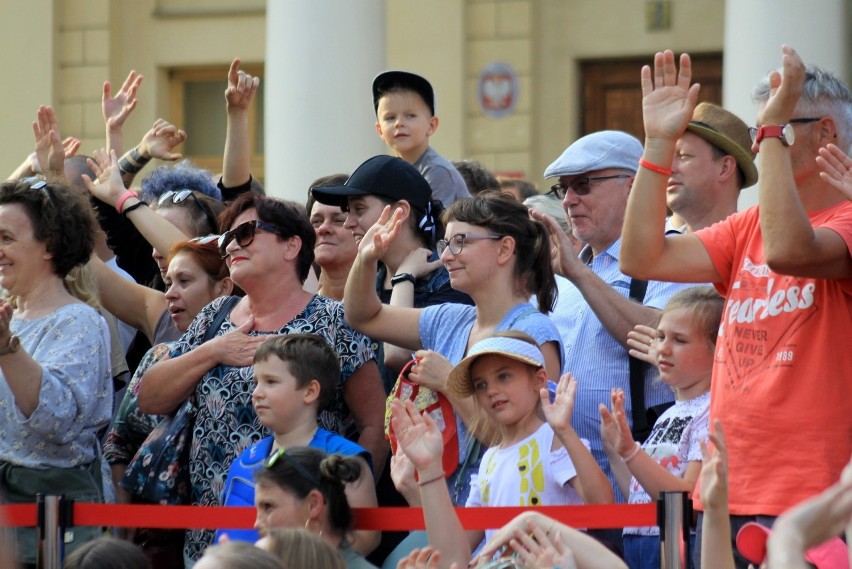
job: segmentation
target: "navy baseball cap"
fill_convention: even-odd
[[[429,108],[434,117],[435,111],[435,100],[434,91],[430,83],[423,77],[409,72],[393,70],[380,73],[373,81],[372,86],[372,90],[374,109],[377,112],[379,101],[386,92],[396,89],[404,89],[416,92],[424,101]]]

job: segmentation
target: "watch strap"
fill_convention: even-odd
[[[400,283],[405,282],[409,282],[415,285],[416,281],[416,277],[409,273],[400,273],[395,275],[391,279],[391,287],[395,286]]]
[[[785,147],[789,145],[786,139],[784,129],[788,125],[765,125],[759,127],[756,136],[756,143],[758,144],[766,138],[780,138]]]

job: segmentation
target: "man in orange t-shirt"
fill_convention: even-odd
[[[661,236],[658,229],[664,224],[666,187],[677,138],[683,133],[697,101],[698,85],[690,85],[691,65],[687,55],[681,56],[679,71],[671,51],[655,55],[653,74],[648,66],[642,70],[643,110],[646,135],[645,149],[627,207],[620,261],[622,271],[636,278],[696,282],[712,282],[727,301],[716,349],[711,394],[711,418],[722,421],[729,454],[729,505],[732,516],[732,537],[743,523],[753,520],[768,525],[787,508],[824,490],[837,480],[852,451],[852,355],[840,346],[852,333],[852,206],[819,175],[816,159],[819,150],[831,143],[847,149],[852,141],[852,98],[846,86],[833,73],[804,65],[794,50],[784,46],[783,73],[773,72],[755,91],[760,128],[753,129],[754,151],[760,150],[759,205],[694,234]],[[746,567],[746,560],[737,558],[737,567]]]

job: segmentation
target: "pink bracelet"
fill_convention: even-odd
[[[643,167],[651,171],[664,176],[671,176],[673,170],[651,163],[643,158],[639,160],[639,166]]]
[[[641,446],[639,442],[635,442],[635,446],[633,450],[628,456],[624,457],[622,457],[622,459],[625,464],[637,456],[641,449]]]
[[[116,211],[120,214],[122,213],[122,209],[127,200],[131,198],[137,198],[138,200],[138,195],[135,191],[128,189],[120,196],[116,202],[115,207]]]

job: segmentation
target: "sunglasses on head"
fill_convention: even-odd
[[[209,235],[196,237],[189,239],[189,242],[196,244],[203,245],[207,245],[211,243],[217,242],[221,235],[211,234]]]
[[[191,198],[204,215],[205,215],[210,231],[215,232],[219,230],[218,223],[216,217],[210,208],[200,199],[196,196],[193,190],[186,189],[176,191],[170,190],[162,194],[157,201],[159,207],[170,200],[173,204],[178,205]]]
[[[266,231],[277,235],[281,237],[288,237],[284,230],[275,225],[263,222],[259,220],[252,220],[243,223],[219,236],[218,243],[219,252],[223,258],[228,257],[227,248],[231,241],[235,240],[240,247],[248,247],[253,241],[256,233],[258,229]]]
[[[264,465],[265,468],[270,469],[281,459],[294,469],[299,475],[307,481],[316,485],[318,482],[316,476],[312,476],[305,467],[300,464],[290,456],[286,454],[285,448],[279,448],[272,453],[267,459]]]

